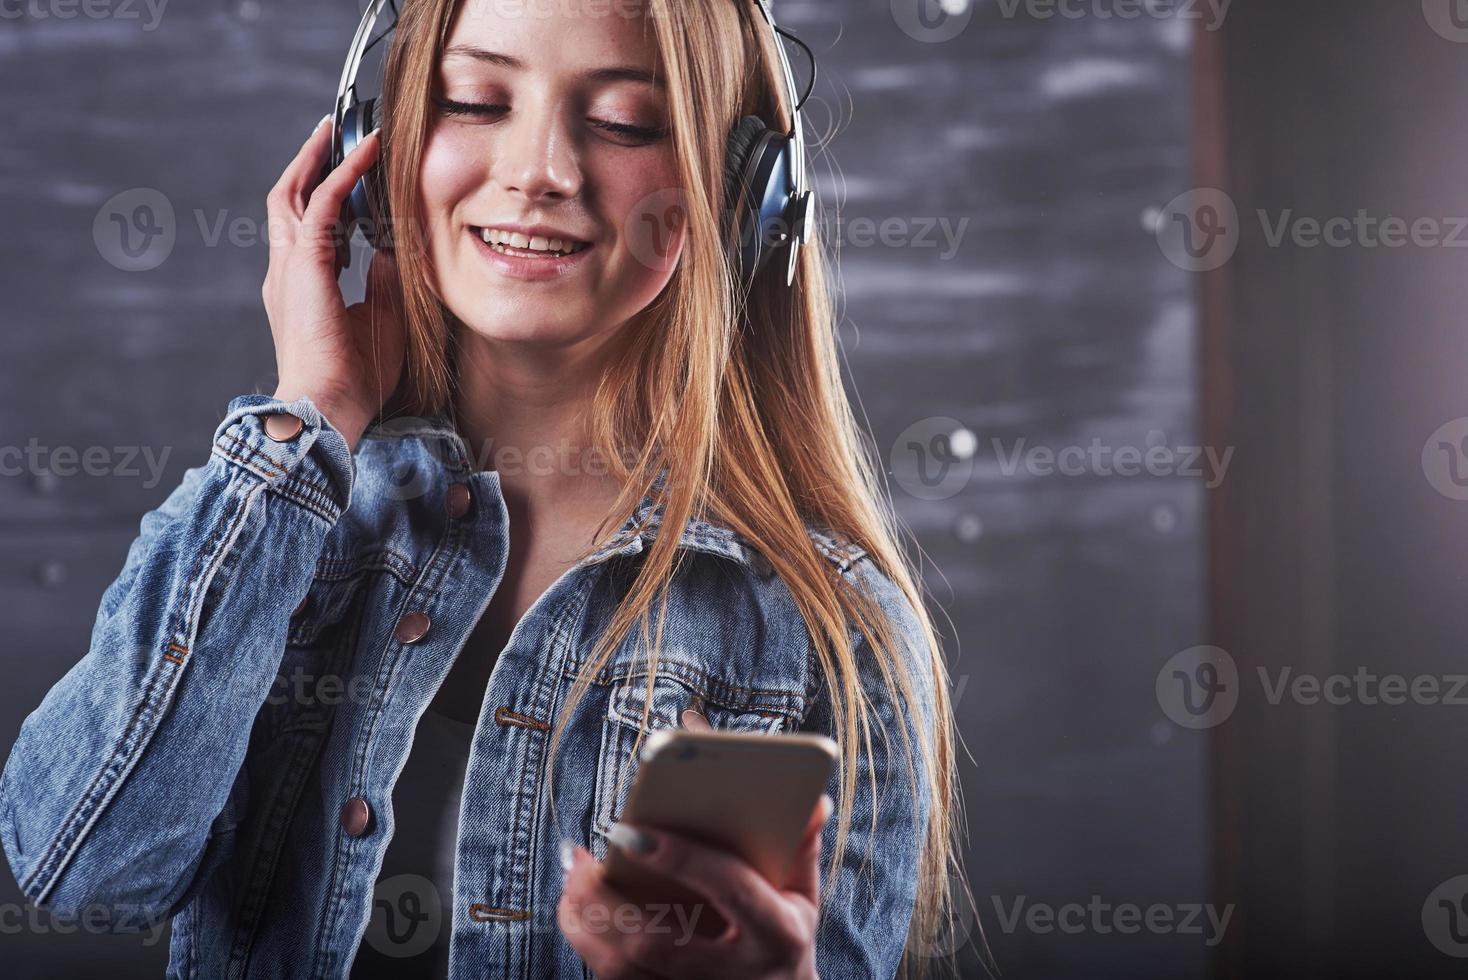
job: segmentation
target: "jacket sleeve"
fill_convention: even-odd
[[[838,857],[834,886],[827,891],[827,870],[835,845],[837,819],[829,819],[823,833],[821,864],[823,892],[816,944],[817,973],[823,978],[893,978],[901,961],[916,900],[919,856],[929,812],[931,790],[922,766],[919,738],[932,735],[933,679],[913,608],[890,581],[865,558],[851,567],[858,585],[871,589],[884,611],[894,618],[900,651],[912,675],[915,703],[898,707],[887,693],[870,645],[854,630],[853,648],[860,682],[871,704],[872,752],[846,762],[857,770],[849,835]],[[821,733],[839,742],[829,693],[823,681],[802,729]],[[910,779],[901,731],[904,724],[912,741],[913,773]],[[842,803],[839,778],[834,772],[828,791],[839,809]]]
[[[282,661],[291,612],[308,592],[325,537],[349,503],[355,464],[345,441],[306,397],[290,403],[252,393],[231,400],[205,464],[191,469],[162,505],[145,515],[119,574],[103,593],[86,654],[61,678],[23,723],[0,778],[0,842],[26,899],[60,917],[108,913],[108,925],[118,932],[152,925],[176,908],[228,854],[249,791],[241,771],[250,731]],[[278,420],[267,433],[265,419],[286,412],[304,422],[298,434]]]

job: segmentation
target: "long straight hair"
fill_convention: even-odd
[[[709,513],[760,548],[787,587],[806,624],[830,697],[841,754],[836,838],[826,877],[828,894],[849,836],[858,767],[851,761],[872,754],[872,703],[862,687],[848,630],[853,622],[872,651],[896,718],[913,718],[917,745],[898,724],[909,777],[921,770],[929,790],[915,905],[901,976],[923,977],[942,950],[957,890],[968,894],[956,854],[961,819],[954,755],[956,737],[944,655],[920,588],[921,579],[900,543],[899,526],[842,385],[830,269],[815,210],[811,241],[801,252],[793,285],[785,286],[783,252],[742,301],[722,225],[725,148],[733,121],[750,113],[786,129],[791,117],[774,40],[751,0],[644,0],[645,24],[654,34],[670,102],[671,128],[686,221],[684,253],[661,296],[620,329],[631,332],[608,366],[590,403],[592,440],[624,487],[582,558],[601,548],[654,489],[664,526],[573,686],[550,739],[550,758],[587,687],[636,625],[650,654],[647,684],[651,693],[681,529],[694,514]],[[404,4],[384,71],[383,165],[408,336],[403,380],[392,400],[396,411],[414,415],[446,415],[455,393],[454,319],[432,287],[417,178],[430,125],[433,77],[461,0],[420,0]],[[863,548],[910,602],[916,631],[889,621],[872,597],[845,584],[809,536],[808,522]],[[931,712],[922,711],[921,689],[932,691]],[[620,447],[640,447],[631,459]]]

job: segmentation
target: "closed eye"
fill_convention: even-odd
[[[649,143],[663,139],[669,134],[666,128],[647,127],[590,118],[589,124],[598,129],[618,137]],[[455,116],[463,115],[489,119],[500,118],[509,111],[509,107],[501,104],[477,103],[467,103],[449,99],[436,97],[432,100],[446,115]]]
[[[589,123],[594,127],[615,135],[646,142],[653,142],[663,138],[669,133],[666,128],[645,127],[628,124],[592,119]]]
[[[473,103],[466,103],[448,99],[435,97],[434,101],[446,115],[468,115],[489,118],[499,117],[509,110],[508,106],[497,104]]]

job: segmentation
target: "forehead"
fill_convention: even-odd
[[[577,72],[615,66],[640,68],[649,75],[658,73],[659,58],[652,24],[642,0],[463,0],[451,26],[441,63],[443,70],[457,72],[496,68],[523,71]]]

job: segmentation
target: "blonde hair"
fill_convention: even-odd
[[[854,622],[871,650],[886,689],[898,720],[914,716],[917,746],[899,723],[909,778],[920,768],[929,791],[914,910],[901,976],[924,976],[962,878],[956,846],[960,820],[948,675],[938,637],[919,588],[920,578],[900,545],[897,523],[842,386],[829,268],[815,215],[811,243],[802,250],[793,285],[784,284],[784,252],[740,304],[721,223],[725,145],[734,120],[751,113],[784,128],[791,118],[773,40],[750,0],[645,0],[669,95],[673,144],[685,203],[687,231],[682,259],[659,298],[620,329],[633,331],[602,377],[589,409],[593,440],[625,486],[584,557],[601,548],[667,471],[659,496],[663,525],[630,590],[576,679],[560,717],[568,720],[591,682],[636,624],[647,641],[653,600],[661,595],[652,652],[658,650],[681,530],[693,514],[707,512],[758,547],[786,585],[810,632],[816,657],[828,682],[841,757],[836,838],[826,881],[833,881],[849,835],[857,769],[849,761],[872,752],[871,702],[862,687],[847,626]],[[416,179],[430,125],[432,77],[461,0],[423,0],[405,4],[384,71],[384,168],[405,307],[408,353],[395,408],[416,416],[445,413],[454,394],[452,316],[431,288]],[[845,583],[812,541],[809,523],[863,548],[911,604],[914,627],[888,621],[871,597]],[[922,689],[931,690],[931,728],[923,722]],[[563,720],[550,737],[551,759],[565,729]],[[619,447],[641,447],[629,465]],[[649,665],[649,694],[656,675],[656,653]]]

